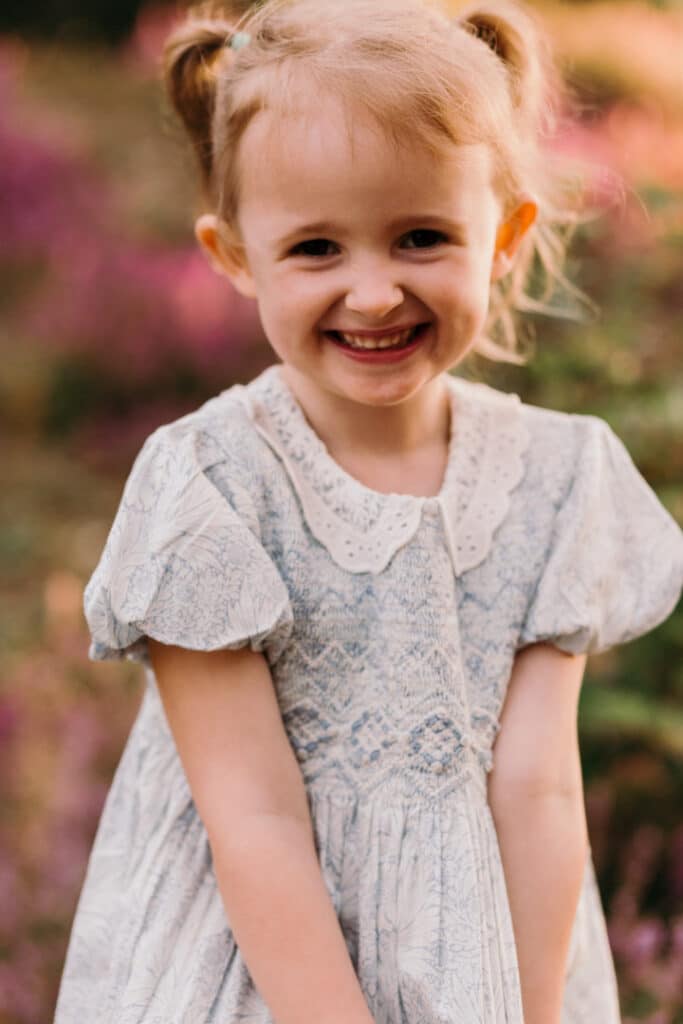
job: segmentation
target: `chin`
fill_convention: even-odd
[[[355,386],[351,383],[344,390],[348,397],[363,404],[378,406],[391,406],[409,399],[429,383],[430,378],[419,379],[390,379],[358,382]]]

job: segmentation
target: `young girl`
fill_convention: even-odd
[[[505,6],[453,16],[425,0],[268,0],[236,23],[198,9],[170,36],[165,53],[168,89],[199,154],[207,205],[195,232],[214,267],[256,302],[278,362],[247,385],[232,387],[149,437],[134,463],[102,557],[84,593],[94,659],[134,658],[145,665],[147,690],[106,803],[77,911],[57,1005],[56,1024],[614,1024],[620,1019],[615,978],[586,832],[575,714],[586,657],[649,631],[671,613],[683,581],[683,535],[604,420],[532,407],[513,395],[450,374],[472,351],[514,359],[511,315],[536,256],[557,271],[557,188],[540,140],[546,126],[547,60],[537,31],[525,12]]]

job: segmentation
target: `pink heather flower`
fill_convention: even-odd
[[[609,931],[610,942],[615,955],[631,967],[639,967],[655,960],[662,949],[667,938],[667,930],[663,922],[655,918],[644,918],[635,922],[627,924],[615,921],[610,922]]]

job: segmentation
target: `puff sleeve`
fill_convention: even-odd
[[[603,419],[580,416],[586,425],[571,486],[556,515],[547,557],[527,611],[517,648],[536,642],[549,642],[568,653],[598,653],[646,633],[665,620],[674,609],[683,585],[683,532],[639,472],[622,442]]]
[[[263,651],[272,663],[283,650],[292,626],[292,611],[287,590],[277,568],[257,537],[258,521],[245,504],[239,511],[206,475],[193,433],[166,438],[162,427],[148,438],[136,458],[124,488],[122,498],[99,562],[84,591],[84,611],[92,639],[88,654],[92,660],[129,658],[150,665],[146,637],[196,650],[234,649],[249,645],[254,651]]]

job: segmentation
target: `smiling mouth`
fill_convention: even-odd
[[[407,330],[382,337],[372,338],[336,331],[328,331],[324,332],[330,339],[347,348],[362,351],[390,350],[395,351],[405,348],[412,344],[429,325],[422,322]]]

